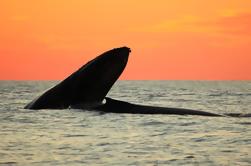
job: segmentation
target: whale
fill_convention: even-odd
[[[191,115],[223,117],[251,117],[251,113],[245,115],[238,113],[220,114],[197,110],[181,108],[162,107],[136,104],[111,98],[106,96],[113,85],[120,76],[126,67],[131,49],[127,47],[119,47],[105,52],[88,62],[65,79],[53,87],[46,91],[26,105],[23,109],[31,109],[35,110],[42,109],[81,109],[91,111],[97,111],[103,113],[116,113],[139,114],[161,114],[184,115]]]
[[[88,108],[100,104],[115,82],[119,77],[123,71],[127,63],[129,54],[131,52],[129,47],[121,47],[120,48],[116,48],[103,53],[92,60],[88,62],[75,72],[58,84],[45,92],[41,95],[29,103],[23,108],[28,109],[65,109],[71,107],[84,107]]]
[[[105,97],[105,102],[101,105],[99,105],[93,108],[94,109],[103,113],[118,113],[137,114],[165,114],[184,115],[192,115],[211,116],[226,116],[224,115],[201,111],[189,109],[179,108],[164,107],[152,106],[135,104],[124,101],[114,99],[107,97]]]

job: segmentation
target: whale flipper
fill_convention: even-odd
[[[72,105],[76,105],[85,103],[88,105],[102,102],[102,101],[112,86],[121,74],[123,71],[127,63],[130,49],[126,47],[122,47],[113,49],[102,54],[94,59],[90,61],[60,83],[47,91],[39,97],[35,99],[30,103],[25,106],[26,109],[62,109],[70,107]]]

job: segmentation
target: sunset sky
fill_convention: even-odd
[[[137,80],[147,79],[168,80],[251,80],[251,0],[146,0],[126,0],[122,1],[116,0],[0,0],[0,80],[54,80],[63,79],[91,59],[104,52],[115,47],[128,46],[132,50],[127,67],[120,79]]]

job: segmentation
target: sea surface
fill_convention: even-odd
[[[116,114],[111,113],[103,114],[91,111],[74,109],[54,110],[28,110],[22,109],[26,104],[46,90],[58,82],[52,81],[0,81],[0,166],[5,165],[35,166],[39,165],[67,165],[71,166],[80,165],[116,166],[129,165],[149,166],[166,165],[220,165],[224,166],[233,165],[251,165],[251,118],[206,117],[200,116],[160,115]],[[218,113],[251,113],[251,81],[118,81],[107,95],[116,99],[147,105],[187,108]]]

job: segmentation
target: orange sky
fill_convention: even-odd
[[[121,78],[122,79],[161,79],[184,80],[251,80],[251,1],[247,0],[173,0],[157,0],[153,1],[129,0],[121,1],[113,0],[0,0],[0,80],[32,80],[63,79],[91,59],[107,50],[116,47],[127,46],[132,49],[128,65]]]

